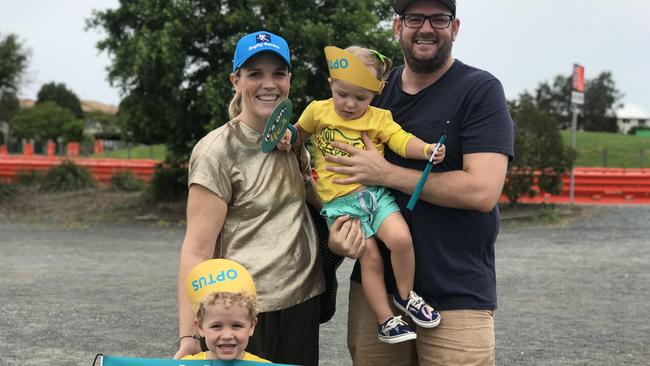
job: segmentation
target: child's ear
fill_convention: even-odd
[[[198,320],[199,319],[195,319],[194,321],[195,329],[197,329],[199,334],[201,337],[205,337],[204,330],[203,330],[201,325]]]
[[[253,335],[254,333],[255,328],[257,324],[257,317],[255,317],[252,322],[251,325],[251,327],[249,333],[249,337]]]

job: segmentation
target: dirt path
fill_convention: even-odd
[[[76,226],[21,222],[0,217],[0,365],[90,365],[96,352],[137,357],[168,357],[173,352],[176,338],[176,275],[183,228],[138,224],[93,224]],[[650,301],[650,206],[597,208],[590,216],[562,226],[506,224],[496,244],[499,308],[496,316],[498,365],[645,365],[650,357],[650,309],[647,305]],[[352,262],[346,261],[338,274],[341,281],[338,314],[321,331],[321,365],[349,365],[345,341],[345,318],[347,310],[347,279]]]

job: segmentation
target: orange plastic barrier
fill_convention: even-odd
[[[650,204],[650,169],[644,168],[635,169],[615,168],[575,168],[574,203],[579,204]],[[78,165],[87,167],[98,182],[104,184],[108,183],[113,174],[120,171],[129,171],[139,178],[149,182],[156,166],[163,163],[159,160],[141,159],[133,159],[129,160],[104,158],[100,159],[80,158],[76,157],[71,159]],[[12,155],[0,155],[0,182],[14,182],[19,174],[49,169],[70,158],[59,157]],[[522,197],[518,200],[523,203],[546,203],[569,204],[570,177],[568,173],[562,177],[563,186],[562,191],[559,195],[553,195],[543,192],[534,197]],[[501,196],[501,202],[507,202],[507,197]]]
[[[95,155],[96,154],[100,154],[104,153],[104,144],[103,140],[99,139],[96,139],[95,138],[93,147]]]
[[[120,171],[130,171],[137,177],[147,182],[151,179],[156,166],[162,163],[161,161],[145,159],[131,160],[103,158],[104,159],[78,158],[73,158],[74,163],[88,168],[90,172],[99,183],[105,184],[109,182],[113,174]],[[32,171],[41,171],[49,169],[59,164],[63,161],[70,158],[41,156],[2,155],[0,158],[0,181],[5,182],[14,182],[20,173],[28,173]]]
[[[31,143],[23,143],[23,155],[28,156],[33,156],[34,154],[34,145]]]
[[[80,151],[80,144],[77,142],[68,142],[66,145],[66,154],[69,156],[73,156],[75,157],[79,155]]]
[[[574,168],[574,203],[579,204],[650,204],[650,169],[644,168],[583,168]],[[570,176],[567,172],[562,178],[563,189],[559,195],[553,195],[543,192],[534,197],[522,197],[518,200],[523,203],[547,203],[566,204],[570,203]],[[502,196],[501,202],[507,202],[507,198]]]
[[[55,156],[56,150],[56,144],[52,141],[51,140],[47,142],[46,149],[46,155],[49,156]]]

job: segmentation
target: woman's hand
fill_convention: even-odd
[[[179,348],[175,355],[174,354],[174,359],[180,359],[185,356],[198,354],[202,351],[201,349],[200,342],[198,339],[191,337],[183,337],[179,342]]]
[[[292,147],[291,143],[290,143],[292,136],[292,132],[288,129],[287,129],[284,134],[282,138],[278,143],[277,145],[277,149],[281,151],[287,151],[287,152],[291,151]]]
[[[356,259],[362,255],[366,246],[366,240],[361,227],[360,221],[357,219],[353,219],[348,216],[341,216],[336,219],[330,228],[328,246],[332,252],[338,255]]]

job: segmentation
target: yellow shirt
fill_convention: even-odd
[[[324,203],[345,195],[361,186],[360,184],[342,185],[333,183],[334,178],[342,178],[346,176],[325,170],[327,164],[332,164],[325,161],[325,154],[333,155],[346,156],[346,153],[331,146],[332,141],[343,142],[361,149],[365,148],[360,134],[365,131],[379,152],[383,154],[385,143],[395,153],[406,158],[406,144],[414,136],[401,128],[393,119],[390,111],[370,106],[363,116],[354,120],[344,120],[334,110],[333,100],[331,99],[320,101],[314,101],[308,105],[298,121],[299,127],[312,134],[312,141],[316,148],[314,159],[318,176],[317,185],[318,192]]]
[[[245,352],[243,357],[242,360],[247,361],[253,361],[265,363],[270,363],[272,362],[252,354]],[[207,352],[203,352],[193,355],[189,355],[181,358],[184,360],[207,360],[207,353],[209,352],[205,351]]]

